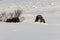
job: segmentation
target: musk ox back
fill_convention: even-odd
[[[43,15],[37,15],[35,21],[35,22],[46,23],[42,16]]]
[[[15,17],[11,17],[6,20],[6,22],[20,22],[20,19],[19,18],[21,14],[21,10],[16,10],[14,16]]]
[[[21,22],[20,21],[18,17],[17,17],[10,19],[10,18],[5,21],[8,22],[15,22],[13,23],[17,22]]]

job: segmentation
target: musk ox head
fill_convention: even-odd
[[[44,20],[42,15],[37,15],[35,21],[36,22],[45,23],[45,20]]]

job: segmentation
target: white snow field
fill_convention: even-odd
[[[23,11],[22,10],[22,15],[20,15],[24,17],[24,21],[22,18],[21,21],[23,22],[15,23],[10,23],[0,22],[0,40],[60,40],[60,0],[1,0],[0,3],[0,14],[3,12],[9,13],[12,12],[13,14],[14,10],[18,9],[22,9]],[[47,22],[45,23],[36,23],[34,22],[35,20],[36,15],[38,15],[41,14],[45,20]]]
[[[43,23],[36,23],[34,22],[35,18],[35,15],[31,14],[25,14],[23,15],[25,18],[23,22],[15,23],[9,23],[1,22],[0,25],[0,40],[60,40],[60,21],[59,17],[60,17],[57,13],[56,15],[58,16],[54,16],[50,14],[44,15],[46,16],[42,15],[47,18],[44,19],[46,19],[46,23],[45,24]],[[49,15],[50,15],[50,16],[49,17]]]

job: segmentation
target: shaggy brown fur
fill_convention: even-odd
[[[16,18],[8,19],[7,18],[6,22],[15,22],[13,23],[17,22],[21,22],[20,21],[18,17],[14,17]]]
[[[37,15],[35,21],[36,22],[38,22],[40,19],[40,23],[45,23],[45,21],[42,16],[43,15]]]

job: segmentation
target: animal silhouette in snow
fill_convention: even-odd
[[[37,15],[35,21],[35,22],[46,23],[42,16],[43,15]]]

